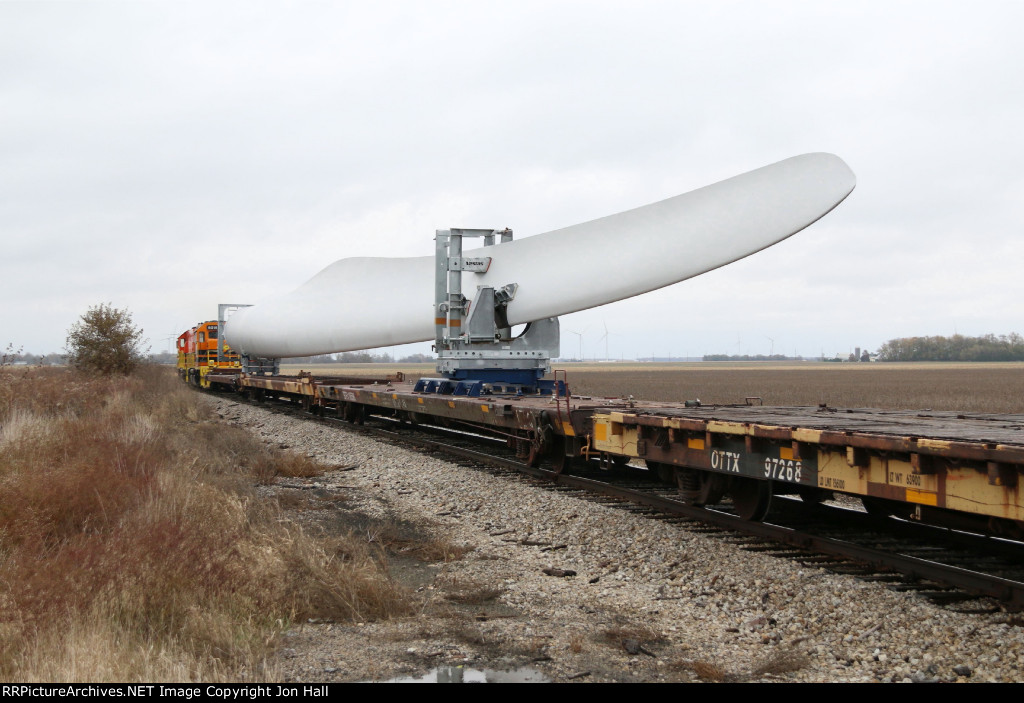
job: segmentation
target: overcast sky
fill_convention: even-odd
[[[645,296],[562,318],[563,355],[578,354],[580,331],[586,357],[602,356],[623,357],[717,353],[844,354],[900,336],[1024,332],[1024,43],[1024,2],[857,2],[363,2],[67,2],[0,2],[0,340],[39,354],[62,349],[67,328],[91,305],[105,301],[130,310],[157,352],[186,327],[216,316],[217,302],[259,302],[295,288],[332,261],[343,257],[431,255],[435,228],[511,226],[520,238],[653,202],[801,153],[824,150],[841,156],[859,177],[856,191],[825,219],[779,245],[717,271]]]

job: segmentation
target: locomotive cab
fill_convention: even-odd
[[[212,370],[241,369],[239,355],[224,342],[218,350],[219,325],[217,321],[205,321],[179,335],[177,345],[179,377],[192,385],[208,387],[204,377]]]

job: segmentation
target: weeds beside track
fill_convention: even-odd
[[[339,620],[385,618],[404,609],[401,589],[392,583],[374,546],[348,539],[316,540],[284,517],[276,503],[257,497],[255,486],[280,474],[299,475],[320,469],[305,457],[269,450],[242,429],[214,423],[205,400],[177,382],[173,370],[153,367],[129,377],[88,377],[66,369],[0,369],[0,681],[262,680],[277,677],[270,660],[280,634],[292,621],[313,617]]]

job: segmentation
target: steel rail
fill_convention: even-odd
[[[723,512],[691,506],[680,501],[588,478],[561,473],[546,469],[527,466],[521,462],[417,436],[416,442],[430,444],[439,451],[516,471],[560,485],[596,492],[719,527],[805,549],[862,563],[879,570],[890,569],[910,578],[932,581],[964,590],[974,595],[994,598],[1014,608],[1024,608],[1024,583],[984,573],[903,554],[878,550],[837,539],[810,534],[790,527],[761,522],[751,522]],[[376,430],[393,438],[402,439],[402,434],[387,430]]]

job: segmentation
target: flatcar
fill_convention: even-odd
[[[714,505],[729,497],[738,515],[751,520],[763,519],[774,495],[796,495],[814,503],[840,493],[860,498],[869,512],[1019,538],[1024,537],[1024,500],[1020,488],[1024,465],[1024,416],[878,410],[837,411],[833,408],[801,408],[739,405],[693,407],[688,404],[573,396],[565,380],[550,394],[524,394],[492,386],[470,396],[458,384],[418,383],[398,378],[367,379],[246,373],[236,365],[198,367],[200,387],[242,394],[252,400],[280,399],[293,402],[312,413],[359,422],[371,415],[391,417],[409,423],[433,424],[469,430],[506,440],[526,462],[568,472],[586,464],[612,470],[639,470],[676,486],[683,501],[696,505]]]

